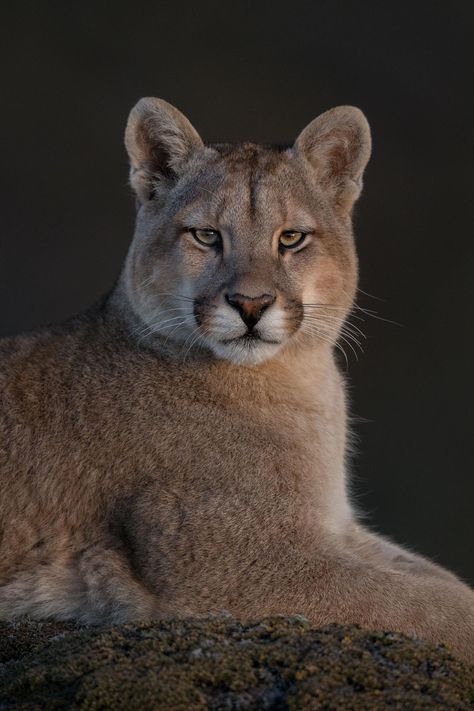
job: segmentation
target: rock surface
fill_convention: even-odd
[[[172,621],[89,628],[57,623],[25,621],[0,624],[0,708],[33,711],[37,709],[174,711],[268,709],[276,710],[351,709],[470,709],[474,708],[474,670],[463,665],[444,646],[437,647],[393,633],[332,625],[316,630],[302,617],[276,617],[245,623],[223,616],[205,619]]]

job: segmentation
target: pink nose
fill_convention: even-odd
[[[247,326],[250,331],[260,319],[264,310],[274,303],[276,297],[269,294],[263,294],[257,297],[248,297],[238,293],[230,295],[226,295],[226,300],[230,305],[238,310],[242,319]]]

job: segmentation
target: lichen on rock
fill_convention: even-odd
[[[237,709],[307,710],[318,709],[426,709],[434,707],[465,710],[474,708],[474,672],[442,646],[437,647],[390,632],[364,630],[356,626],[331,625],[316,630],[302,617],[274,617],[251,622],[242,622],[226,616],[97,627],[77,627],[70,623],[36,622],[25,620],[14,623],[0,623],[0,708],[27,711],[43,709],[155,711],[185,711]]]

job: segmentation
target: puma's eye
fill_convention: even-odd
[[[202,229],[197,228],[189,230],[196,241],[201,244],[210,247],[215,246],[219,243],[221,238],[220,234],[217,230],[209,229]]]
[[[296,231],[288,230],[289,231],[282,232],[279,238],[279,246],[285,249],[293,249],[301,245],[304,241],[307,235],[308,234],[300,231]]]

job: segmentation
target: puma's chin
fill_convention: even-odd
[[[245,335],[240,337],[226,340],[213,341],[209,344],[212,350],[217,357],[227,360],[238,365],[256,365],[265,361],[273,357],[279,351],[283,344],[279,341],[263,340],[262,338],[249,336]]]

